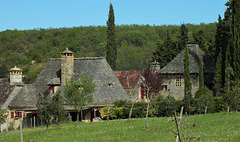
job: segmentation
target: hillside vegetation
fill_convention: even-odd
[[[129,122],[126,120],[119,120],[107,122],[79,123],[81,124],[77,125],[73,122],[63,124],[59,127],[52,125],[47,133],[45,127],[30,128],[23,129],[23,140],[26,141],[44,142],[49,141],[111,141],[155,141],[170,142],[175,141],[175,134],[172,132],[176,129],[175,122],[171,121],[172,119],[168,117],[163,117],[159,118],[149,118],[149,130],[145,129],[145,124],[144,119],[134,119]],[[188,121],[190,125],[195,124],[194,127],[189,127],[187,130],[187,136],[197,141],[212,142],[227,142],[225,141],[234,142],[238,142],[240,138],[240,112],[234,112],[229,114],[225,113],[212,114],[204,115],[198,115],[190,116]],[[20,133],[19,129],[14,131],[0,133],[0,141],[4,142],[6,141],[11,142],[20,141]],[[183,133],[183,128],[181,128],[181,129]]]
[[[23,69],[24,78],[23,79],[25,83],[32,83],[49,58],[59,58],[61,53],[67,47],[75,53],[75,57],[91,57],[95,56],[97,57],[101,56],[105,57],[106,53],[106,38],[107,34],[106,31],[107,27],[103,26],[99,26],[95,27],[92,26],[88,27],[78,27],[54,29],[39,29],[19,31],[17,30],[8,30],[0,32],[0,77],[8,77],[8,70],[16,65],[18,67]],[[156,46],[158,40],[164,41],[169,30],[173,41],[177,43],[178,41],[180,26],[175,25],[161,26],[137,25],[121,25],[116,27],[118,53],[117,62],[117,70],[141,70],[147,67],[148,62],[152,61],[152,53]],[[189,42],[194,43],[204,44],[203,50],[205,50],[211,56],[214,52],[214,47],[216,28],[216,23],[210,24],[202,24],[198,25],[186,24],[189,31]]]

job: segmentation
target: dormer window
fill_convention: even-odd
[[[53,95],[55,92],[55,86],[50,86],[49,89],[49,95],[52,96],[53,96]]]

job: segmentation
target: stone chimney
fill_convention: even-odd
[[[153,62],[151,62],[150,65],[150,69],[153,69],[157,71],[160,71],[160,66],[159,62],[155,61]]]
[[[14,68],[10,69],[10,85],[23,85],[22,78],[22,69],[18,68],[15,66]]]
[[[64,86],[65,86],[67,81],[71,81],[70,80],[73,74],[74,57],[74,53],[67,48],[66,49],[66,50],[61,53],[61,60],[62,58],[61,65],[61,85]]]

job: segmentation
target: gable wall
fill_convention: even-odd
[[[184,78],[183,74],[163,74],[163,85],[167,85],[167,90],[162,90],[160,93],[164,96],[168,96],[168,95],[172,96],[176,99],[179,100],[184,98]],[[198,74],[192,74],[190,75],[191,79],[192,88],[192,92],[193,98],[194,96],[197,91],[199,87]],[[176,79],[177,77],[181,77],[181,86],[176,86]]]

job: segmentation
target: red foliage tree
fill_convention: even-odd
[[[162,75],[156,68],[152,67],[149,66],[147,69],[142,72],[142,78],[141,78],[143,85],[146,90],[147,104],[146,122],[146,127],[149,128],[147,118],[148,118],[149,106],[151,101],[154,96],[158,95],[159,91],[163,89],[163,84],[162,86],[163,81],[162,79]]]

